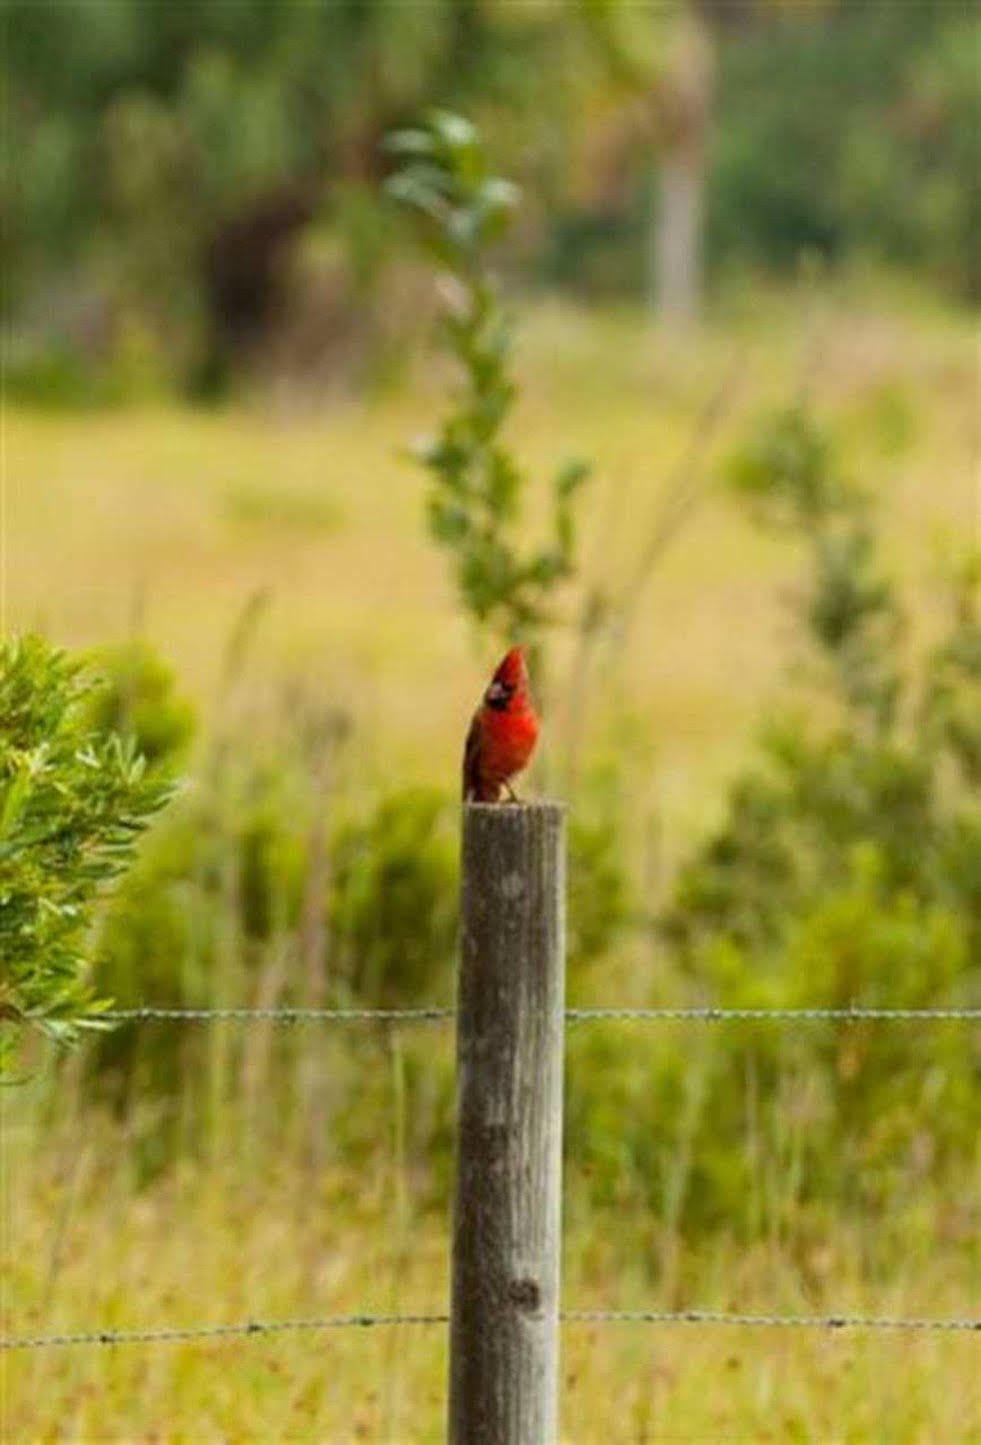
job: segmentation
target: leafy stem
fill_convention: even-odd
[[[552,605],[557,592],[577,571],[575,501],[590,471],[583,462],[569,461],[558,469],[551,482],[551,513],[547,540],[533,547],[520,544],[531,483],[502,436],[517,394],[511,369],[512,329],[489,266],[489,249],[510,224],[518,198],[516,187],[491,173],[478,131],[464,118],[437,110],[420,127],[392,135],[388,145],[398,164],[387,183],[388,194],[414,215],[427,248],[441,269],[445,343],[462,371],[462,384],[437,434],[417,455],[432,477],[426,514],[432,538],[451,555],[460,600],[471,618],[507,640],[523,639],[534,646],[556,619]]]

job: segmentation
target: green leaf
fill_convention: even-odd
[[[421,128],[409,128],[391,133],[383,139],[382,145],[387,153],[397,156],[420,157],[432,157],[436,150],[435,138],[431,132]]]

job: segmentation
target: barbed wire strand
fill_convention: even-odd
[[[32,1349],[50,1346],[107,1345],[178,1342],[235,1336],[247,1336],[344,1328],[363,1328],[402,1325],[432,1325],[448,1323],[448,1316],[439,1314],[403,1314],[381,1315],[359,1314],[317,1318],[271,1321],[250,1320],[238,1323],[152,1329],[99,1330],[42,1336],[0,1338],[0,1349],[9,1350]]]
[[[714,1325],[746,1327],[766,1327],[885,1330],[924,1332],[981,1332],[981,1318],[931,1318],[870,1316],[842,1314],[819,1316],[779,1315],[758,1315],[699,1310],[661,1312],[642,1310],[632,1311],[580,1310],[564,1312],[560,1317],[564,1323],[632,1323]]]
[[[730,1008],[711,1006],[692,1007],[632,1008],[582,1008],[566,1010],[566,1018],[572,1022],[613,1021],[655,1021],[672,1020],[708,1022],[769,1021],[796,1021],[803,1022],[826,1021],[855,1022],[981,1021],[981,1008],[932,1008],[914,1009],[881,1007],[809,1008],[774,1008],[760,1007]]]
[[[454,1018],[454,1010],[447,1007],[433,1007],[398,1009],[340,1008],[250,1008],[244,1007],[200,1008],[176,1008],[147,1006],[128,1009],[109,1010],[96,1015],[96,1021],[103,1020],[115,1023],[164,1021],[179,1022],[207,1022],[211,1021],[300,1023],[307,1022],[346,1023],[373,1022],[439,1022]]]
[[[981,1023],[981,1008],[967,1007],[933,1008],[846,1007],[789,1008],[692,1006],[686,1007],[569,1008],[564,1013],[569,1023],[690,1021],[697,1022],[931,1022],[952,1021]],[[245,1007],[189,1008],[145,1006],[105,1011],[97,1017],[110,1023],[161,1022],[396,1023],[445,1022],[455,1018],[455,1010],[449,1007],[427,1007],[400,1009],[344,1008],[249,1008]]]
[[[450,1317],[445,1313],[420,1313],[416,1314],[357,1314],[272,1321],[250,1320],[238,1323],[152,1329],[100,1330],[39,1336],[0,1338],[0,1350],[25,1350],[57,1346],[106,1345],[177,1342],[347,1328],[448,1325]],[[896,1317],[841,1314],[827,1315],[758,1315],[699,1310],[673,1311],[637,1310],[571,1310],[559,1314],[564,1324],[596,1324],[645,1323],[657,1325],[731,1326],[749,1328],[816,1328],[832,1330],[871,1330],[925,1332],[981,1332],[981,1319]]]

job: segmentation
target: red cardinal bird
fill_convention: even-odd
[[[516,646],[508,652],[498,667],[473,718],[467,737],[463,763],[463,799],[481,802],[497,802],[503,786],[512,801],[517,801],[509,780],[527,765],[537,740],[539,725],[530,696],[528,672],[522,649]]]

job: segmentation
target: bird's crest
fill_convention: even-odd
[[[494,673],[491,685],[500,684],[511,692],[524,690],[528,686],[529,678],[523,648],[517,645],[509,650]]]
[[[508,652],[496,670],[484,696],[485,705],[496,710],[503,710],[509,708],[515,699],[522,703],[527,699],[529,682],[528,673],[522,648],[516,646]]]

